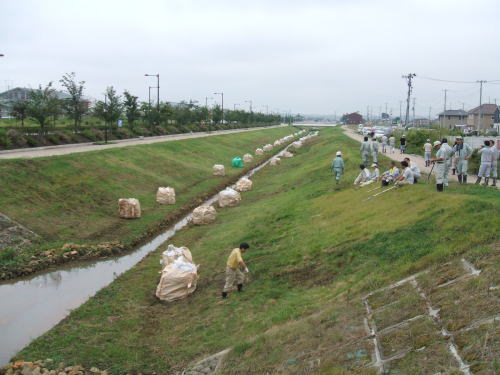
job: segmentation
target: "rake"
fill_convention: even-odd
[[[367,201],[382,194],[387,192],[398,187],[396,184],[395,186],[393,186],[380,192],[370,196],[370,197],[367,198],[362,201]]]

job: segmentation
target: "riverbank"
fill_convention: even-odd
[[[437,194],[432,186],[423,184],[402,187],[366,202],[368,188],[350,189],[357,171],[359,143],[344,136],[340,130],[328,129],[279,165],[266,167],[253,177],[253,190],[243,193],[240,207],[219,209],[216,223],[206,226],[194,226],[178,233],[169,243],[190,248],[196,264],[201,264],[197,292],[183,300],[168,304],[160,303],[153,295],[159,277],[161,248],[152,253],[97,294],[54,328],[16,355],[20,360],[46,358],[105,369],[111,374],[142,373],[174,373],[215,353],[231,348],[221,372],[225,374],[302,373],[308,368],[323,373],[347,372],[372,373],[373,338],[365,329],[364,319],[368,317],[362,298],[397,281],[430,269],[442,278],[418,279],[418,284],[429,296],[432,306],[442,309],[441,319],[456,340],[459,356],[466,359],[468,338],[457,332],[478,321],[487,321],[498,309],[494,286],[498,284],[498,255],[495,213],[500,209],[496,191],[474,186],[453,185],[445,193]],[[404,284],[404,288],[388,295],[381,293],[367,299],[374,308],[388,313],[374,316],[379,327],[387,327],[413,317],[414,312],[423,316],[420,326],[411,331],[393,330],[390,337],[380,333],[384,356],[405,351],[407,360],[391,364],[390,369],[405,374],[417,369],[424,374],[451,371],[460,368],[448,353],[447,342],[426,316],[426,302],[412,291],[413,285]],[[220,300],[226,257],[231,249],[244,240],[252,246],[244,256],[250,269],[249,282],[243,293],[230,293],[228,300]],[[341,184],[336,186],[328,168],[336,150],[343,151],[346,168]],[[468,360],[487,369],[493,365],[493,359],[486,355]],[[478,331],[467,331],[481,337],[471,344],[479,343],[491,326],[485,323]],[[463,268],[461,257],[480,270],[480,275]],[[434,287],[459,278],[452,289]],[[486,353],[492,353],[494,342],[486,341]],[[381,165],[386,168],[389,160],[381,155]],[[411,336],[419,328],[422,335]]]
[[[33,246],[8,247],[0,251],[0,279],[7,279],[36,272],[49,266],[79,259],[84,259],[121,253],[146,241],[225,186],[234,182],[242,175],[267,159],[271,153],[256,158],[242,169],[229,167],[232,157],[248,152],[253,154],[256,148],[292,133],[295,128],[284,127],[266,130],[162,143],[80,154],[30,160],[9,160],[1,163],[2,184],[0,188],[0,205],[2,212],[36,233],[38,237],[32,240]],[[140,200],[143,214],[140,220],[125,220],[117,217],[117,200],[124,197],[134,197]],[[160,186],[172,186],[176,189],[177,201],[175,205],[159,205],[155,200],[156,189]],[[212,176],[212,164],[221,163],[226,164],[226,177]],[[20,190],[19,186],[30,186]]]

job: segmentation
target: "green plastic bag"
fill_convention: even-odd
[[[232,160],[232,167],[241,168],[243,167],[243,162],[241,157],[234,157]]]

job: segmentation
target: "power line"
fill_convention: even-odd
[[[478,82],[474,81],[464,81],[448,80],[435,78],[418,75],[417,78],[428,80],[441,82],[456,83],[474,84]]]

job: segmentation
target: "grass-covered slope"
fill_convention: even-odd
[[[358,143],[347,138],[338,130],[323,130],[316,139],[276,167],[267,167],[254,176],[254,190],[243,194],[242,205],[234,208],[220,209],[216,224],[190,228],[177,234],[171,242],[191,248],[196,264],[201,264],[198,290],[187,299],[169,304],[158,303],[153,294],[158,278],[160,251],[156,251],[95,296],[47,334],[36,340],[15,357],[26,359],[51,358],[75,364],[94,365],[119,375],[135,370],[168,374],[198,359],[229,347],[233,348],[222,371],[226,374],[307,373],[339,374],[348,372],[372,373],[374,369],[362,367],[371,361],[364,323],[364,307],[359,298],[363,294],[420,271],[464,255],[473,260],[489,264],[491,275],[498,273],[498,259],[493,266],[485,261],[493,252],[491,244],[498,240],[498,212],[500,205],[497,194],[481,187],[452,185],[444,194],[438,194],[432,185],[419,184],[398,189],[366,202],[367,189],[353,190],[350,185],[358,171]],[[250,281],[243,294],[231,293],[227,302],[220,299],[226,258],[230,250],[241,241],[248,241],[252,247],[245,257],[250,269]],[[336,189],[328,167],[336,150],[343,150],[347,168],[340,189]],[[443,339],[426,331],[426,319],[422,321],[426,345],[441,345],[432,352],[441,353]],[[400,312],[422,307],[411,294]],[[415,365],[400,365],[400,373],[412,373]],[[383,324],[391,325],[390,316],[380,318]],[[494,298],[484,314],[496,307]],[[475,293],[487,286],[475,283]],[[429,373],[435,373],[438,365],[430,365]]]
[[[14,251],[0,252],[0,266],[22,264],[31,254],[66,242],[89,243],[118,240],[127,245],[132,243],[154,225],[193,201],[198,197],[223,185],[243,170],[230,167],[232,158],[248,152],[253,154],[256,148],[293,132],[294,127],[279,128],[184,140],[100,151],[26,160],[5,160],[0,162],[0,212],[22,224],[41,236],[39,245],[18,254]],[[117,217],[117,199],[130,197],[139,199],[143,214],[141,220],[124,220]],[[177,201],[176,205],[160,205],[154,200],[158,186],[171,186],[176,189]],[[212,166],[217,163],[226,165],[226,178],[212,176]],[[269,155],[254,159],[257,164]]]

